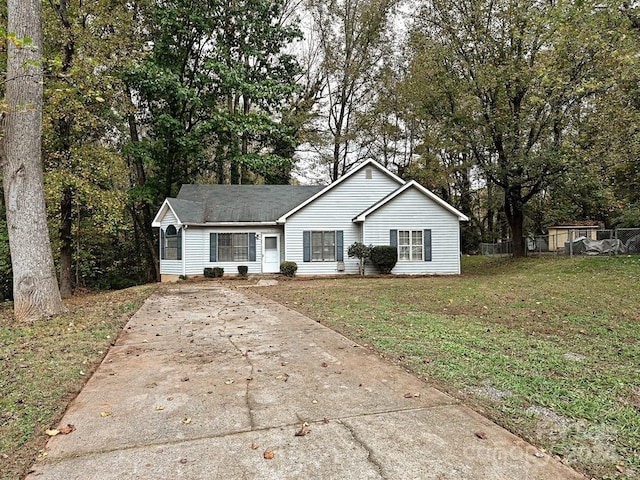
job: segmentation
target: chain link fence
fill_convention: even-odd
[[[636,254],[640,253],[640,228],[618,228],[620,229],[597,230],[569,229],[550,235],[529,236],[525,240],[527,254],[532,255],[554,254],[559,255],[578,255],[586,252],[584,239],[599,241],[608,240],[607,245],[615,245],[614,253]],[[512,253],[512,243],[509,239],[490,243],[480,243],[480,251],[481,255],[503,255]]]

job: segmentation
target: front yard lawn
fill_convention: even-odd
[[[299,279],[260,289],[261,293],[297,310],[400,363],[424,379],[480,411],[513,432],[546,449],[591,478],[639,478],[640,469],[640,256],[607,257],[496,259],[469,256],[463,260],[463,275],[451,277],[387,278]]]
[[[81,389],[99,364],[127,321],[139,308],[147,297],[156,289],[155,284],[116,291],[79,295],[64,301],[70,312],[51,319],[44,319],[31,323],[15,323],[12,319],[12,305],[3,303],[0,307],[0,440],[0,480],[18,480],[23,478],[48,439],[44,431],[56,427],[68,404]]]

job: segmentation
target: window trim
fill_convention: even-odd
[[[312,262],[317,263],[344,262],[344,230],[335,229],[337,230],[304,230],[302,233],[302,258],[303,262],[307,263]],[[333,244],[333,259],[313,259],[312,238],[314,233],[334,233]],[[324,251],[324,240],[323,243],[323,253]]]
[[[425,261],[424,256],[424,230],[397,229],[397,236],[398,262],[420,262]],[[408,244],[401,243],[401,235],[404,231],[408,233]],[[408,248],[409,258],[401,258],[401,248]],[[420,237],[420,243],[414,243],[414,234],[418,233]],[[414,251],[419,247],[419,258],[415,258]]]
[[[161,230],[161,260],[174,261],[178,261],[182,260],[182,227],[177,227],[172,224]],[[171,252],[171,258],[168,257],[168,252]],[[175,245],[169,245],[175,241]],[[172,228],[173,232],[169,233]]]
[[[217,250],[217,256],[218,262],[247,262],[249,258],[249,232],[222,232],[218,233]],[[222,240],[228,238],[230,243],[228,244],[223,244]]]
[[[256,232],[242,232],[225,231],[221,232],[210,232],[209,237],[209,263],[244,263],[257,261],[256,236]],[[220,235],[231,235],[231,245],[226,245],[222,248],[229,248],[232,255],[232,260],[220,260]],[[246,235],[246,245],[234,245],[233,240],[233,235]],[[246,258],[236,259],[234,255],[238,250],[246,248]]]
[[[310,250],[311,248],[311,262],[336,262],[336,230],[313,230],[311,233]],[[318,234],[322,235],[319,247],[320,257],[322,258],[315,258],[316,249],[314,249],[314,237]],[[325,236],[330,236],[329,243],[325,242]],[[325,251],[329,257],[330,258],[325,258]]]

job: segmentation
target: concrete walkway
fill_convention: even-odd
[[[217,479],[500,479],[584,479],[577,473],[444,394],[329,329],[272,301],[265,300],[249,289],[230,289],[214,282],[163,287],[135,314],[92,378],[66,412],[60,426],[75,425],[75,432],[50,438],[46,456],[35,464],[28,480]]]

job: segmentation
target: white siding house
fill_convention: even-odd
[[[392,196],[360,215],[355,219],[363,224],[363,243],[376,245],[389,244],[397,246],[399,250],[399,259],[391,273],[398,274],[460,274],[460,252],[459,221],[463,215],[451,207],[447,208],[444,202],[415,182],[410,182]]]
[[[249,273],[275,273],[281,261],[297,262],[299,275],[348,274],[358,273],[358,260],[347,257],[348,246],[357,241],[370,245],[393,245],[398,247],[398,261],[392,273],[401,274],[460,274],[460,252],[459,221],[466,221],[467,217],[414,181],[407,183],[374,161],[370,159],[328,186],[184,185],[176,198],[166,198],[152,225],[160,229],[160,270],[163,281],[176,279],[181,275],[202,275],[204,268],[223,267],[226,274],[237,274],[238,265],[247,265]]]

